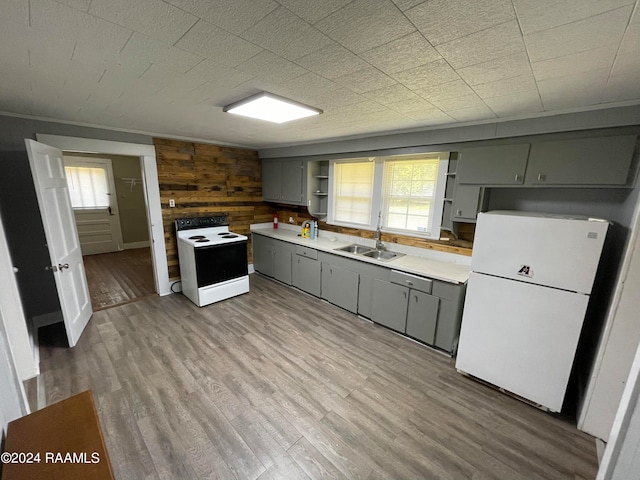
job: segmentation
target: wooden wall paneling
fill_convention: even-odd
[[[156,149],[167,258],[170,278],[177,279],[180,275],[175,232],[174,219],[182,217],[212,215],[227,215],[231,231],[250,236],[250,224],[272,221],[274,207],[262,201],[261,163],[256,151],[239,148],[202,144],[167,139],[155,138],[154,143]],[[176,204],[175,208],[169,208],[169,199],[174,199]],[[249,261],[252,262],[250,241],[248,251]]]
[[[381,240],[387,243],[398,244],[418,247],[432,250],[471,256],[472,248],[472,242],[475,229],[475,224],[465,224],[459,239],[451,238],[448,240],[429,240],[416,237],[395,234],[383,233]],[[303,205],[300,207],[288,205],[276,205],[279,221],[285,223],[289,223],[289,218],[292,217],[295,225],[300,225],[306,220],[314,219]],[[351,235],[363,238],[373,239],[375,235],[374,231],[356,229],[352,228],[330,225],[324,222],[319,222],[319,229],[344,234]]]

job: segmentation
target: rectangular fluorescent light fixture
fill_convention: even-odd
[[[322,110],[315,108],[272,94],[266,92],[262,92],[224,107],[222,111],[226,112],[272,122],[279,124],[298,119],[316,115],[323,113]]]

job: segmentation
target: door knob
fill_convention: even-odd
[[[58,264],[58,269],[60,270],[67,269],[69,268],[69,264],[67,263],[63,264]]]

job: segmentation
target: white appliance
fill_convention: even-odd
[[[584,318],[609,223],[601,219],[515,212],[497,211],[478,214],[470,273],[464,307],[456,365],[457,369],[506,390],[556,413],[561,410]]]
[[[200,307],[248,292],[249,288],[247,249],[248,237],[229,232],[227,218],[223,216],[184,218],[175,220],[182,287],[183,294]]]

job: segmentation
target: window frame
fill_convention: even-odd
[[[331,225],[375,231],[377,228],[379,211],[383,213],[381,231],[387,233],[392,233],[427,239],[439,239],[442,222],[447,174],[450,155],[449,151],[435,152],[413,153],[377,156],[342,158],[330,160],[329,165],[328,208],[327,223]],[[437,157],[439,161],[434,196],[434,202],[433,214],[430,219],[428,232],[421,232],[412,230],[391,228],[387,227],[387,212],[383,211],[385,194],[384,187],[384,169],[386,161],[412,161]],[[346,163],[363,163],[371,160],[374,164],[373,191],[371,205],[371,212],[368,224],[360,224],[335,220],[335,165]]]

